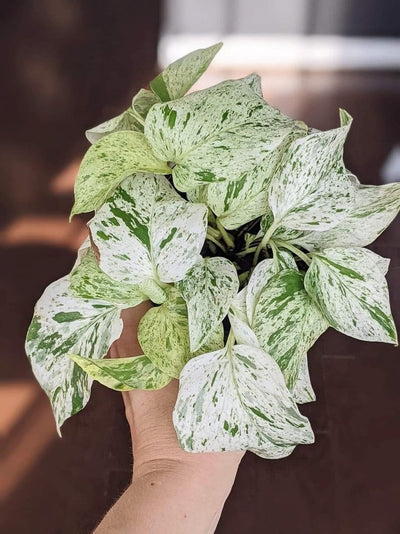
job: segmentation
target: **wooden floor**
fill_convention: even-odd
[[[0,436],[1,458],[0,488],[1,534],[87,534],[128,484],[132,459],[128,433],[120,395],[95,384],[89,407],[64,425],[62,441],[56,435],[47,398],[35,385],[22,345],[33,305],[47,284],[69,271],[84,225],[78,222],[72,229],[66,225],[73,175],[85,145],[81,133],[88,126],[115,112],[150,74],[154,65],[157,24],[150,22],[158,9],[149,1],[141,23],[127,38],[127,12],[133,21],[132,4],[126,0],[124,16],[114,17],[102,7],[93,23],[94,1],[84,8],[70,2],[59,2],[65,10],[55,31],[52,7],[38,13],[29,2],[10,5],[2,46],[8,54],[2,67],[14,74],[0,86],[0,104],[11,125],[0,132],[2,159],[0,198],[2,229],[0,236]],[[248,453],[239,470],[237,481],[222,516],[217,533],[245,534],[396,534],[400,532],[399,494],[400,490],[400,370],[399,351],[388,345],[362,343],[329,330],[310,352],[311,375],[318,402],[300,408],[311,420],[317,440],[313,446],[301,446],[287,459],[268,462]],[[271,103],[317,128],[330,128],[338,124],[337,107],[346,108],[355,118],[346,150],[346,165],[365,183],[380,184],[382,164],[400,138],[400,75],[381,73],[346,74],[264,73],[264,93]],[[394,313],[400,325],[400,228],[399,221],[372,246],[378,253],[393,258],[388,276]],[[133,60],[138,42],[146,54],[142,63]]]

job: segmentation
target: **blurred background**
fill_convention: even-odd
[[[95,384],[89,406],[63,426],[63,439],[58,438],[47,398],[35,382],[24,352],[24,338],[34,304],[48,283],[70,271],[77,248],[85,236],[85,218],[75,218],[71,225],[67,220],[72,201],[72,189],[79,162],[88,145],[82,132],[127,108],[133,95],[164,65],[191,50],[223,39],[225,46],[197,87],[213,84],[225,78],[243,76],[254,70],[262,74],[264,95],[269,103],[314,127],[324,129],[338,126],[338,106],[347,109],[355,118],[346,147],[346,164],[364,183],[373,184],[400,181],[400,3],[395,0],[173,0],[140,2],[133,0],[17,0],[0,3],[0,67],[1,71],[0,188],[0,529],[1,533],[87,534],[130,482],[131,456],[129,436],[120,395]],[[311,374],[318,402],[300,408],[311,420],[317,440],[313,446],[299,446],[288,459],[268,462],[248,453],[244,459],[235,486],[222,515],[217,533],[380,534],[399,533],[400,447],[400,365],[398,351],[388,345],[362,343],[329,330],[310,353]],[[396,222],[371,248],[392,260],[388,278],[394,315],[400,325],[400,225]]]

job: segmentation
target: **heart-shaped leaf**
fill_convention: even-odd
[[[397,343],[397,335],[395,325],[391,314],[387,284],[382,269],[382,265],[378,263],[370,251],[360,248],[338,248],[327,249],[320,253],[314,253],[310,267],[305,276],[305,288],[321,309],[332,327],[343,333],[361,340]]]
[[[267,351],[277,362],[282,371],[289,389],[293,389],[297,379],[301,362],[304,355],[329,325],[325,318],[304,289],[304,275],[296,270],[289,269],[280,272],[273,276],[263,288],[260,293],[254,312],[252,327],[262,348]]]
[[[264,173],[266,168],[274,169],[281,156],[281,145],[297,131],[305,132],[305,125],[287,118],[278,111],[272,108],[257,95],[247,81],[239,80],[230,80],[205,90],[199,91],[175,101],[153,106],[146,119],[145,132],[155,154],[160,159],[174,163],[172,171],[175,186],[181,191],[187,191],[203,183],[222,181],[237,181],[259,168],[260,173]]]
[[[130,109],[129,109],[118,115],[90,129],[85,132],[86,137],[90,143],[94,144],[102,138],[112,133],[119,131],[134,131],[138,132],[143,131],[143,127],[134,115]]]
[[[320,250],[337,246],[344,247],[363,247],[373,242],[389,225],[399,212],[400,208],[400,183],[378,186],[360,186],[356,189],[355,204],[338,226],[323,232],[310,232],[301,237],[297,237],[294,242],[309,250]]]
[[[72,271],[70,275],[70,290],[72,295],[83,298],[105,300],[112,303],[125,305],[125,307],[133,307],[146,300],[146,297],[141,291],[138,286],[119,282],[111,278],[101,270],[98,264],[93,251],[89,248],[77,266]]]
[[[200,251],[205,240],[207,223],[207,206],[186,202],[173,190],[166,178],[159,176],[139,174],[124,181],[112,196],[89,223],[92,238],[99,251],[101,269],[112,278],[124,283],[136,285],[141,284],[141,290],[147,292],[143,284],[149,280],[166,283],[174,282],[184,277],[186,273],[198,260]]]
[[[307,419],[300,414],[294,401],[286,386],[281,372],[275,361],[266,353],[260,349],[244,345],[231,346],[227,345],[224,349],[199,356],[188,362],[181,373],[179,393],[173,416],[173,420],[180,444],[184,450],[198,452],[208,452],[242,450],[250,450],[264,457],[273,458],[284,457],[291,453],[297,443],[313,443],[313,434]]]
[[[189,90],[205,71],[222,46],[221,42],[204,49],[198,49],[173,62],[162,72],[150,82],[150,87],[155,94],[164,102],[182,97]]]
[[[191,357],[189,342],[189,335],[187,311],[185,302],[173,287],[169,292],[168,299],[160,306],[154,307],[147,311],[139,323],[138,334],[138,340],[145,356],[149,358],[154,365],[166,374],[172,377],[178,378],[181,371],[185,364]]]
[[[189,320],[190,346],[192,353],[206,342],[207,338],[228,313],[229,307],[239,287],[239,282],[235,266],[226,258],[215,257],[204,259],[192,267],[187,273],[184,279],[179,282],[177,286],[187,304]]]
[[[153,363],[145,356],[137,356],[125,358],[101,359],[84,358],[78,355],[73,354],[69,354],[70,358],[84,371],[94,380],[99,382],[109,388],[119,391],[126,391],[134,389],[151,390],[161,389],[171,381],[171,377],[167,375],[153,365]]]
[[[58,428],[58,430],[66,419],[83,409],[89,400],[92,381],[87,374],[67,356],[71,353],[83,354],[88,358],[103,358],[112,344],[120,336],[122,329],[120,314],[121,307],[102,300],[76,298],[69,292],[69,276],[66,276],[48,286],[36,305],[33,318],[27,334],[26,343],[26,351],[36,378],[50,399]]]
[[[142,133],[130,131],[117,131],[101,139],[89,148],[82,161],[75,183],[75,202],[71,213],[71,217],[76,214],[91,211],[99,208],[125,178],[135,172],[152,172],[164,174],[170,174],[170,169],[166,163],[160,160],[154,155],[148,142]]]
[[[343,146],[352,120],[350,116],[341,110],[342,127],[324,132],[318,132],[296,140],[288,149],[272,180],[270,188],[269,202],[274,218],[275,226],[283,225],[287,227],[299,230],[326,230],[336,225],[343,219],[353,206],[355,195],[355,185],[346,172],[343,161]]]

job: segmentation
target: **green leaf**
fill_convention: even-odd
[[[343,161],[343,147],[351,122],[351,117],[342,113],[345,118],[342,126],[336,129],[312,134],[296,140],[290,147],[278,168],[270,186],[269,204],[273,214],[276,227],[282,225],[290,228],[300,230],[326,230],[336,225],[343,219],[353,206],[355,195],[355,185],[346,172]]]
[[[309,250],[321,250],[332,247],[363,247],[373,242],[389,225],[399,212],[400,208],[400,183],[378,186],[359,186],[356,190],[355,204],[338,226],[323,232],[309,232],[302,237],[298,237],[293,241]]]
[[[308,366],[307,355],[304,355],[300,363],[298,378],[296,382],[292,392],[294,400],[298,404],[302,404],[315,401],[316,399],[315,393],[312,387],[309,373]]]
[[[285,385],[281,371],[274,360],[266,353],[260,349],[244,345],[237,345],[232,347],[228,346],[221,350],[202,355],[187,363],[180,376],[180,387],[177,401],[173,415],[174,424],[181,447],[186,451],[203,452],[250,450],[266,458],[277,458],[286,456],[291,453],[297,443],[313,443],[313,435],[308,420],[300,414],[292,397]]]
[[[169,376],[178,378],[181,371],[185,364],[192,356],[190,352],[188,322],[187,312],[185,303],[176,290],[172,288],[169,292],[169,296],[166,302],[160,306],[154,307],[147,311],[139,323],[138,332],[138,340],[145,356],[147,356],[156,367]]]
[[[75,183],[75,203],[71,212],[71,217],[76,214],[91,211],[99,208],[125,178],[134,172],[152,172],[164,174],[170,174],[170,169],[166,163],[160,160],[153,154],[150,146],[142,133],[129,131],[119,131],[106,136],[90,147],[83,159]]]
[[[222,181],[237,181],[259,169],[260,174],[267,173],[270,177],[281,156],[281,145],[288,143],[288,137],[305,134],[305,125],[290,119],[271,107],[259,97],[245,80],[229,80],[208,89],[196,92],[173,102],[153,106],[146,119],[145,134],[158,158],[175,163],[172,170],[175,187],[181,191],[188,191],[201,184]]]
[[[114,280],[101,270],[93,252],[90,248],[82,258],[80,264],[73,269],[70,275],[70,290],[73,296],[89,299],[99,299],[118,304],[123,304],[127,307],[133,307],[147,299],[137,285],[125,284]]]
[[[221,42],[207,48],[194,51],[177,60],[171,64],[161,73],[150,82],[150,87],[155,94],[163,101],[174,100],[183,96],[189,90],[205,71],[222,46]]]
[[[338,248],[327,249],[323,252],[313,254],[311,265],[305,277],[305,286],[307,291],[319,306],[333,328],[343,333],[361,340],[387,342],[397,344],[397,337],[395,325],[391,314],[387,284],[382,269],[382,263],[376,260],[376,255],[366,249],[358,248]]]
[[[154,366],[150,360],[145,356],[137,356],[125,358],[105,359],[94,359],[86,358],[73,354],[69,354],[70,358],[84,371],[94,380],[96,380],[107,387],[119,391],[126,391],[134,389],[149,390],[161,389],[171,381],[171,377],[165,374]]]
[[[85,134],[89,142],[93,144],[109,134],[119,131],[134,131],[138,132],[143,131],[143,127],[139,121],[135,117],[130,109],[129,109],[115,117],[86,131]]]
[[[303,274],[296,270],[288,269],[278,273],[271,278],[261,291],[255,308],[252,327],[262,348],[270,354],[277,362],[282,371],[289,389],[292,390],[297,380],[300,365],[304,355],[329,325],[325,318],[304,289]]]
[[[174,282],[183,278],[188,270],[198,261],[200,252],[206,237],[207,219],[207,211],[206,206],[185,201],[174,191],[167,179],[162,176],[140,174],[126,179],[89,223],[92,238],[99,251],[101,269],[112,278],[120,282],[134,285],[141,284],[141,290],[150,296],[144,285],[150,280],[167,283]]]
[[[103,300],[85,299],[73,297],[69,291],[69,276],[66,276],[48,286],[36,305],[33,318],[28,330],[25,348],[37,380],[50,399],[58,429],[66,419],[83,409],[89,400],[92,381],[84,371],[66,356],[71,353],[85,354],[88,358],[100,358],[104,356],[113,342],[120,337],[122,326],[120,315],[121,308]]]
[[[179,282],[177,286],[187,304],[189,320],[190,343],[191,351],[194,352],[206,342],[207,338],[228,313],[229,307],[239,287],[239,282],[235,266],[226,258],[215,257],[205,259],[193,266],[187,273],[184,279]]]

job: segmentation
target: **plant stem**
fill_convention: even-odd
[[[206,238],[213,243],[225,253],[227,253],[227,251],[225,247],[220,242],[207,232]]]
[[[259,257],[261,252],[267,245],[272,235],[279,225],[275,222],[272,223],[272,224],[265,234],[262,240],[258,246],[255,253],[253,261],[253,266],[255,266],[258,262]]]
[[[244,271],[246,272],[241,273],[238,278],[239,278],[239,282],[241,283],[245,281],[247,280],[245,279],[247,279],[249,275],[249,271]]]
[[[235,341],[235,338],[232,329],[230,329],[226,345],[229,349],[232,347]]]
[[[212,236],[217,240],[221,238],[221,233],[216,229],[211,226],[208,226],[207,231],[208,234]]]
[[[233,249],[235,245],[234,241],[232,237],[225,229],[217,217],[216,221],[217,227],[224,241],[228,248],[229,249]]]
[[[238,253],[237,252],[237,257],[243,257],[247,255],[256,251],[257,249],[258,248],[254,246],[247,249],[243,250]]]
[[[286,249],[289,250],[295,254],[301,259],[309,266],[311,264],[311,260],[309,256],[305,253],[300,250],[300,249],[293,245],[284,241],[276,240],[275,241],[276,245]]]

